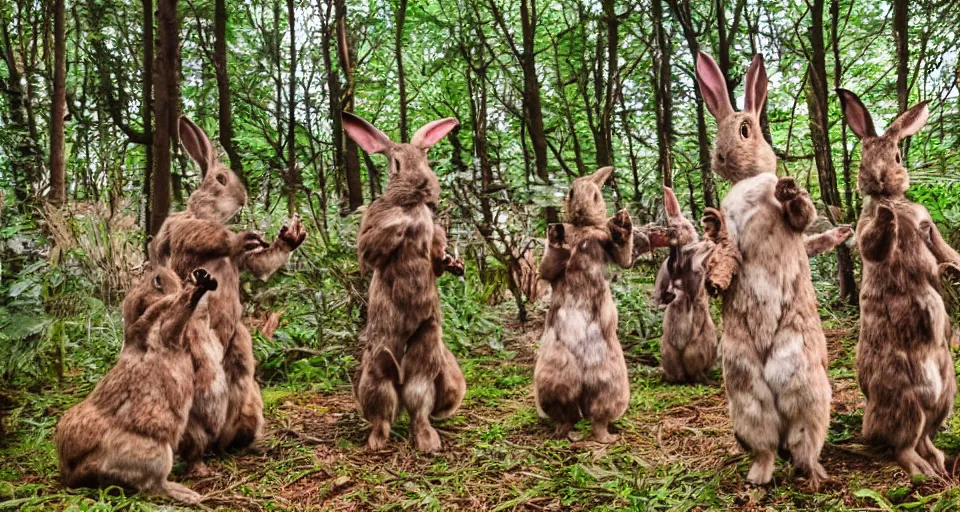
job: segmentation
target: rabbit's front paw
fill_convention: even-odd
[[[210,275],[204,268],[196,268],[191,274],[191,278],[192,282],[202,289],[210,291],[216,290],[218,286],[217,280]]]
[[[608,222],[608,227],[610,231],[613,241],[617,243],[621,242],[631,236],[633,229],[632,219],[626,209],[622,209],[615,214]]]
[[[709,207],[704,210],[701,222],[705,238],[716,242],[726,237],[726,231],[724,215],[721,211],[715,208]]]
[[[269,243],[264,240],[262,234],[256,231],[245,231],[238,234],[237,239],[237,246],[235,252],[248,252],[263,248],[269,247]]]
[[[553,224],[548,227],[548,240],[550,245],[556,247],[562,247],[564,243],[565,239],[565,229],[563,224]]]
[[[954,282],[960,281],[960,266],[953,262],[943,262],[938,267],[939,274],[941,278],[948,278]]]
[[[293,250],[300,246],[307,237],[307,233],[298,215],[295,215],[291,220],[289,224],[283,226],[278,235],[278,240],[283,242],[292,250]]]
[[[782,203],[785,203],[797,197],[801,191],[793,177],[786,176],[778,179],[775,191],[775,198]]]
[[[442,263],[443,270],[459,277],[463,276],[465,272],[465,265],[463,261],[459,260],[448,254],[445,254]]]

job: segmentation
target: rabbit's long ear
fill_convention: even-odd
[[[379,153],[384,153],[388,147],[392,144],[388,136],[364,119],[356,115],[349,112],[341,112],[344,131],[365,151],[370,154]]]
[[[191,158],[200,168],[203,175],[205,175],[208,169],[218,160],[212,143],[203,130],[185,116],[181,116],[179,120],[179,130],[181,143]]]
[[[861,139],[868,137],[876,137],[877,135],[874,123],[871,115],[866,107],[856,94],[846,89],[838,88],[836,91],[840,99],[843,115],[847,123],[856,136]]]
[[[411,140],[411,144],[425,150],[434,145],[451,131],[459,125],[459,121],[454,118],[446,118],[433,121],[425,125],[416,131]]]
[[[760,113],[767,98],[767,89],[768,81],[763,58],[761,54],[755,54],[746,75],[746,87],[745,110],[754,113]]]
[[[599,169],[592,175],[589,177],[591,181],[597,185],[597,186],[602,188],[604,184],[608,182],[613,175],[614,167],[610,166],[606,166]]]
[[[725,118],[733,113],[733,108],[730,102],[725,79],[718,66],[712,57],[703,52],[699,52],[696,64],[696,76],[703,96],[708,109],[718,122]]]
[[[884,137],[890,137],[899,140],[913,135],[919,131],[927,121],[929,114],[928,101],[924,101],[912,107],[899,116],[892,122],[884,133]]]
[[[672,189],[664,186],[663,188],[664,196],[664,205],[667,216],[671,218],[677,217],[681,215],[681,207]]]

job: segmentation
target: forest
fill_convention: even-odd
[[[901,143],[897,158],[910,174],[906,198],[923,206],[948,245],[960,243],[960,0],[453,0],[249,0],[0,0],[0,510],[150,510],[173,502],[122,488],[67,488],[62,484],[54,430],[65,413],[85,399],[127,350],[124,299],[150,271],[149,248],[221,162],[246,190],[246,201],[228,224],[233,233],[257,232],[263,247],[287,244],[289,259],[267,280],[244,273],[238,282],[243,325],[250,332],[265,425],[253,448],[210,457],[202,474],[176,458],[170,478],[201,494],[203,510],[714,510],[728,509],[949,510],[959,508],[960,419],[948,418],[933,441],[946,455],[947,476],[917,479],[861,438],[866,400],[858,385],[856,359],[865,266],[855,238],[808,260],[826,346],[832,409],[820,460],[829,475],[816,490],[797,483],[790,463],[779,461],[770,486],[746,483],[751,460],[734,435],[719,361],[702,384],[667,384],[660,368],[664,310],[655,303],[655,276],[670,251],[660,248],[639,255],[629,268],[606,266],[630,388],[629,408],[613,426],[620,439],[607,445],[558,437],[540,418],[533,394],[534,368],[553,292],[539,273],[551,225],[560,221],[572,182],[611,165],[604,218],[625,209],[638,231],[668,226],[663,187],[672,187],[684,216],[696,224],[729,193],[733,185],[714,171],[711,150],[719,130],[697,75],[699,52],[713,56],[735,110],[750,110],[748,69],[755,54],[763,55],[769,94],[755,114],[776,158],[776,173],[808,191],[817,214],[808,234],[857,224],[869,203],[857,188],[863,145],[845,118],[837,88],[857,93],[880,131],[917,103],[930,102],[926,125]],[[397,143],[419,143],[432,120],[457,119],[426,155],[441,187],[434,218],[446,233],[447,255],[462,266],[437,279],[443,342],[458,361],[467,385],[461,408],[449,419],[434,422],[443,447],[431,455],[415,448],[412,422],[396,420],[386,449],[364,450],[371,429],[354,400],[367,323],[377,315],[368,292],[377,277],[357,259],[362,219],[394,178],[394,157],[375,154],[349,131],[359,115]],[[946,277],[942,292],[952,326],[960,322],[960,287]],[[712,299],[708,310],[720,331],[725,330],[720,299]],[[205,134],[215,153],[212,162],[196,158]],[[590,422],[580,421],[574,431],[589,433]]]

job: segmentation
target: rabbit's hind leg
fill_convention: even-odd
[[[451,417],[459,409],[466,391],[466,382],[455,356],[445,345],[441,345],[443,353],[443,362],[441,370],[435,381],[436,388],[435,403],[430,416],[439,419],[445,419]]]

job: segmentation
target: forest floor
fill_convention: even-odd
[[[642,350],[635,334],[626,333],[624,342],[632,381],[631,407],[616,425],[621,439],[611,446],[549,438],[550,430],[538,420],[530,390],[537,330],[516,325],[505,327],[505,350],[481,350],[461,362],[469,387],[462,409],[454,418],[438,425],[444,449],[433,457],[416,452],[408,441],[407,419],[397,421],[389,450],[371,454],[363,449],[368,429],[357,414],[348,388],[323,394],[301,388],[269,387],[264,389],[268,430],[259,453],[244,453],[210,462],[216,476],[184,483],[205,495],[204,508],[255,510],[579,510],[838,509],[958,508],[960,491],[954,482],[912,482],[896,467],[858,443],[863,402],[854,379],[855,319],[826,320],[834,396],[831,429],[821,459],[830,477],[816,494],[807,493],[781,460],[770,487],[750,487],[743,479],[750,464],[733,439],[722,386],[673,386],[662,383],[654,357]],[[69,389],[33,396],[22,417],[35,416],[9,435],[7,446],[0,451],[0,509],[142,510],[165,502],[93,490],[63,490],[56,481],[56,461],[48,421],[76,399]],[[960,450],[960,421],[954,419],[936,441],[948,454],[948,466],[956,472],[955,457]]]

